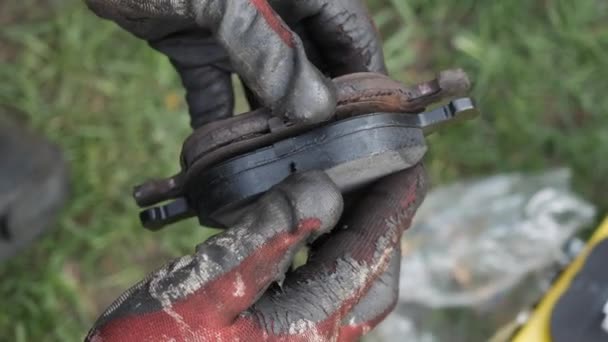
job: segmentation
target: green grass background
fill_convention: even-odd
[[[0,265],[0,341],[71,341],[81,339],[95,318],[118,294],[166,260],[192,251],[195,243],[203,240],[211,233],[188,221],[158,233],[147,232],[138,225],[137,209],[130,196],[132,186],[147,178],[168,175],[177,170],[179,147],[189,131],[182,89],[167,60],[112,24],[95,18],[80,1],[66,0],[50,9],[33,0],[7,0],[0,7],[0,104],[20,110],[34,128],[62,146],[71,165],[73,196],[55,229],[17,257]],[[608,209],[606,193],[608,130],[608,2],[601,0],[532,0],[528,1],[420,0],[369,0],[370,5],[385,39],[385,49],[392,76],[407,82],[424,81],[443,68],[464,67],[475,81],[474,95],[484,114],[480,119],[444,131],[432,137],[427,162],[433,182],[437,184],[465,177],[515,170],[537,170],[553,166],[569,166],[575,173],[575,190],[598,205],[601,213]]]

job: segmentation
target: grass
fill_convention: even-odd
[[[71,341],[81,339],[98,314],[122,291],[169,258],[193,251],[194,242],[203,241],[210,233],[190,221],[155,234],[139,228],[137,209],[130,197],[131,187],[147,178],[166,175],[176,171],[180,144],[190,131],[180,84],[167,60],[110,23],[98,20],[78,2],[68,1],[50,15],[27,0],[17,4],[3,4],[0,39],[11,44],[0,56],[0,104],[16,108],[27,117],[32,127],[62,146],[72,169],[72,198],[55,230],[15,258],[0,265],[0,340],[21,341]],[[608,4],[600,0],[488,1],[370,0],[378,25],[384,34],[388,62],[392,76],[410,82],[425,80],[440,69],[462,66],[475,78],[474,94],[485,115],[480,119],[433,135],[427,165],[435,184],[466,177],[513,170],[537,170],[553,166],[572,167],[575,177],[575,190],[594,202],[604,213],[608,207],[605,177],[608,173],[606,150],[608,143],[608,96]]]

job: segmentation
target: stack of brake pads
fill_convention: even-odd
[[[470,83],[465,73],[459,70],[443,71],[435,80],[408,87],[383,75],[372,73],[360,73],[343,76],[334,80],[338,94],[338,103],[335,115],[331,120],[316,124],[293,123],[272,115],[269,110],[263,108],[205,125],[192,133],[184,143],[181,156],[181,172],[171,178],[149,181],[135,188],[134,197],[138,205],[144,208],[170,201],[166,204],[142,210],[140,217],[145,228],[155,230],[189,217],[198,216],[200,223],[207,226],[222,227],[230,216],[294,172],[322,170],[346,193],[387,175],[413,166],[422,159],[427,149],[425,136],[444,124],[477,116],[478,112],[472,99],[461,97],[469,91]],[[426,107],[443,99],[454,99],[447,104],[430,111],[424,111]]]

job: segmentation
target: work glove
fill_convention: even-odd
[[[195,128],[206,123],[233,115],[233,92],[231,74],[236,73],[245,84],[250,102],[269,108],[278,116],[285,116],[293,121],[316,122],[332,116],[336,102],[336,95],[331,82],[319,69],[332,77],[359,71],[385,72],[380,39],[363,4],[358,0],[237,0],[225,1],[201,0],[87,0],[88,6],[99,16],[113,20],[128,31],[145,40],[153,47],[168,56],[180,75],[187,92],[186,98],[190,110],[191,124]],[[309,60],[316,62],[318,69]]]
[[[423,198],[426,182],[423,167],[417,166],[409,170],[387,177],[368,189],[367,195],[343,212],[342,195],[326,174],[320,171],[292,175],[245,210],[244,214],[228,229],[199,245],[194,254],[177,259],[153,273],[118,298],[97,321],[87,337],[90,341],[355,341],[368,332],[392,310],[397,301],[400,261],[400,238]],[[312,244],[308,262],[300,268],[289,270],[294,256],[304,244],[327,232]]]
[[[321,171],[293,174],[243,211],[228,229],[199,245],[194,254],[177,259],[153,273],[122,295],[103,313],[86,338],[92,341],[354,341],[369,331],[391,311],[397,300],[400,254],[399,243],[426,191],[426,179],[423,167],[419,165],[383,179],[344,200],[335,184]],[[362,3],[355,0],[237,0],[221,1],[155,0],[88,0],[88,4],[98,15],[113,20],[169,57],[183,80],[193,127],[233,115],[232,71],[243,79],[252,107],[266,106],[277,116],[285,116],[293,121],[319,121],[330,117],[335,109],[336,95],[329,78],[360,71],[385,72],[380,40]],[[294,270],[290,266],[297,251],[311,243],[307,264]]]

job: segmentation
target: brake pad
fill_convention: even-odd
[[[306,124],[295,124],[273,115],[266,109],[260,109],[206,125],[198,129],[185,141],[181,156],[181,173],[166,179],[149,181],[135,188],[133,195],[138,205],[146,208],[172,199],[170,203],[146,209],[139,214],[144,227],[155,230],[186,218],[197,216],[201,225],[220,227],[249,203],[293,173],[323,169],[345,194],[387,175],[413,166],[422,159],[427,149],[425,136],[448,122],[475,117],[478,112],[471,98],[462,97],[434,110],[423,112],[426,105],[442,99],[460,96],[470,88],[468,80],[462,71],[449,71],[441,74],[437,79],[409,88],[383,75],[368,73],[351,74],[334,80],[338,94],[338,106],[333,119],[322,123]]]

